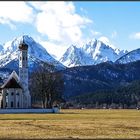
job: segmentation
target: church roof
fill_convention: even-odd
[[[1,86],[2,90],[4,88],[22,88],[19,82],[19,80],[18,76],[15,71],[13,71],[6,82]]]

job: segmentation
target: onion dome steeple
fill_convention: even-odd
[[[28,46],[25,42],[24,39],[24,35],[19,45],[19,49],[22,50],[28,50]]]

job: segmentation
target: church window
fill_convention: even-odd
[[[11,107],[13,107],[13,101],[11,101]]]
[[[15,94],[18,96],[19,96],[19,93]]]
[[[14,94],[12,91],[11,95],[13,96]]]
[[[19,109],[19,102],[17,102],[17,106]]]
[[[23,55],[23,59],[24,61],[24,57]]]
[[[8,93],[6,93],[6,103],[8,103]]]
[[[21,57],[20,55],[20,59],[21,61]]]

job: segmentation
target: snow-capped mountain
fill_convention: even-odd
[[[110,46],[106,44],[99,40],[95,39],[82,46],[84,47],[79,48],[75,46],[71,45],[66,51],[62,57],[61,56],[60,62],[66,66],[69,67],[78,66],[89,65],[98,64],[102,62],[110,61],[114,62],[123,55],[127,53],[127,51],[116,49],[118,48],[113,48]]]
[[[61,69],[65,68],[64,67],[61,63],[56,60],[47,52],[45,48],[35,41],[33,38],[26,35],[13,39],[13,40],[6,43],[5,43],[3,47],[0,47],[0,67],[18,67],[18,53],[19,55],[18,48],[19,44],[23,39],[24,41],[24,42],[28,44],[29,48],[28,52],[29,64],[29,68],[33,66],[34,64],[34,66],[38,63],[45,62],[49,64],[53,64],[56,68]]]
[[[132,51],[131,51],[128,53],[124,55],[117,60],[116,61],[115,63],[124,64],[132,62],[139,60],[140,60],[140,48]]]
[[[91,58],[87,56],[89,55],[86,55],[82,49],[75,47],[77,46],[71,45],[66,51],[60,60],[60,62],[64,64],[64,65],[68,67],[79,66],[86,65],[90,59]]]

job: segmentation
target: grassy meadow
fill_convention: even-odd
[[[58,114],[0,114],[0,138],[2,139],[6,139],[10,138],[15,139],[34,139],[61,138],[59,139],[70,138],[68,139],[74,138],[85,139],[83,138],[90,139],[111,138],[120,139],[127,138],[125,139],[131,138],[135,138],[140,139],[140,110],[112,110],[106,109],[108,110],[98,109],[100,110],[92,109],[75,110],[71,109],[60,110],[62,111]]]

